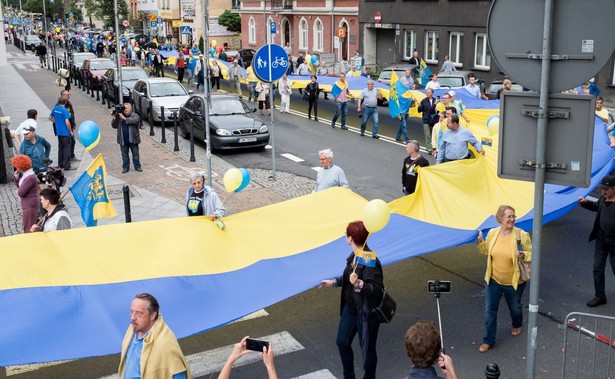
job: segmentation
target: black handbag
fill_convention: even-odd
[[[372,312],[376,318],[380,323],[390,323],[393,318],[395,314],[397,305],[393,298],[388,294],[383,287],[383,293],[382,298],[378,306],[372,309]]]

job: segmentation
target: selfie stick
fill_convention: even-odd
[[[441,320],[441,316],[439,300],[441,293],[442,292],[439,291],[435,292],[435,296],[437,304],[438,317],[440,334],[441,344],[441,350],[444,355],[445,351],[443,340],[443,333]],[[436,280],[435,282],[437,287],[438,289],[439,287],[440,281]]]

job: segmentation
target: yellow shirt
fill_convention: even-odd
[[[595,113],[598,117],[600,117],[606,124],[608,121],[609,113],[607,109],[606,108],[602,108],[600,111],[596,110]]]
[[[490,253],[490,257],[492,261],[491,268],[492,269],[491,278],[501,285],[512,285],[513,269],[513,261],[510,248],[511,244],[511,233],[507,236],[502,236],[500,233]]]
[[[257,82],[259,81],[254,72],[252,65],[250,65],[246,70],[247,77],[247,81],[250,82]]]

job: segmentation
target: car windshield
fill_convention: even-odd
[[[93,54],[86,54],[84,55],[75,55],[73,59],[74,59],[74,64],[82,64],[86,59],[90,59],[96,56]]]
[[[391,78],[393,70],[385,70],[381,72],[379,79],[382,80],[391,80]],[[395,70],[395,72],[398,78],[405,75],[405,70]]]
[[[107,60],[95,61],[94,60],[90,62],[90,69],[93,70],[100,70],[107,69],[115,67],[115,63],[111,60]]]
[[[238,99],[232,98],[213,98],[211,104],[210,115],[224,115],[241,114],[245,114],[246,110],[243,105]]]
[[[179,96],[186,96],[187,93],[183,86],[177,82],[166,82],[162,83],[150,83],[150,89],[151,97],[156,97]]]
[[[495,93],[504,86],[503,85],[502,83],[492,83],[489,88],[487,92],[491,93]],[[523,91],[523,87],[520,85],[515,83],[512,85],[512,89],[515,91]]]
[[[140,70],[122,70],[122,80],[128,80],[135,81],[141,79],[145,79],[149,76],[145,73],[145,71],[138,69]]]
[[[464,82],[462,77],[438,77],[438,81],[442,87],[452,87],[450,88],[457,87],[462,87],[464,86]]]

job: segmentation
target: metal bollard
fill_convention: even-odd
[[[492,362],[488,363],[485,369],[485,378],[488,379],[497,379],[500,377],[500,373],[499,366],[495,363]]]
[[[194,127],[193,126],[193,121],[191,117],[190,119],[190,162],[194,162],[196,161],[195,157],[194,140],[194,135],[193,131]]]
[[[106,91],[104,91],[101,83],[101,104],[103,105],[107,104],[107,108],[110,108],[110,102],[108,98],[108,96],[106,96]]]
[[[149,116],[150,132],[150,136],[154,136],[155,135],[154,130],[154,121],[153,114],[154,110],[153,109],[152,100],[149,100]]]
[[[166,143],[165,126],[165,110],[163,105],[161,108],[161,143]]]
[[[56,60],[54,55],[51,55],[51,65],[47,64],[47,68],[49,71],[50,67],[48,66],[52,66],[53,71],[56,72],[57,72],[56,65]]]
[[[85,83],[83,83],[85,87],[86,93],[88,96],[90,93],[90,82],[88,77],[89,76],[84,74],[83,76],[84,82]]]
[[[123,192],[125,216],[126,223],[131,223],[131,217],[130,196],[129,187],[128,185],[124,185],[122,190]]]
[[[102,86],[101,83],[98,83],[98,85],[96,89],[96,101],[100,101],[100,94]]]
[[[176,152],[180,150],[179,148],[178,139],[178,122],[177,118],[178,116],[177,111],[174,111],[173,115],[174,119],[173,123],[174,133],[174,149],[172,149]]]

